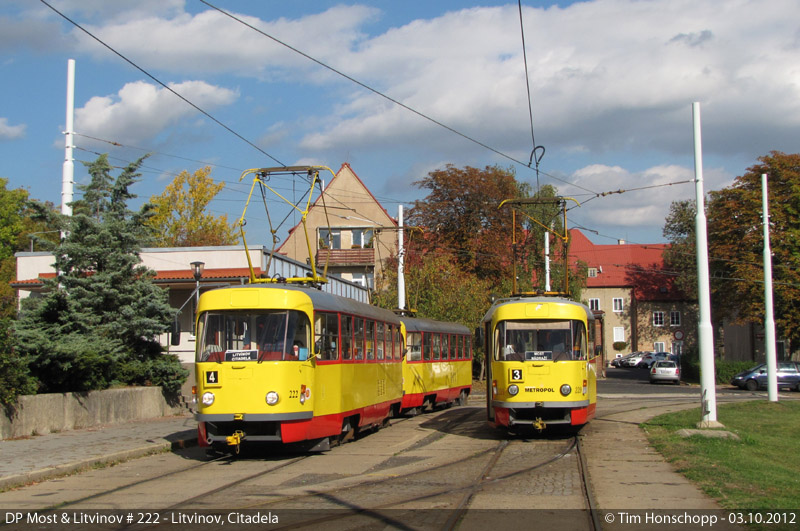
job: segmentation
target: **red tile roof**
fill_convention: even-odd
[[[250,273],[248,268],[208,268],[203,271],[202,281],[229,279],[249,278]],[[180,270],[167,270],[157,271],[154,280],[158,282],[181,281],[194,282],[194,278],[192,270],[188,269]],[[52,272],[40,273],[37,279],[16,280],[11,283],[11,287],[39,287],[43,284],[43,280],[50,278],[55,278],[56,274]],[[257,278],[261,273],[261,269],[257,267],[253,269]]]
[[[670,300],[684,298],[674,286],[675,276],[664,269],[663,251],[668,248],[669,244],[634,244],[598,245],[593,243],[577,229],[571,229],[570,262],[582,261],[590,268],[597,268],[597,277],[587,277],[587,287],[618,287],[635,288],[637,300]]]

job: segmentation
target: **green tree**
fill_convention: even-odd
[[[773,151],[767,156],[759,157],[759,163],[751,167],[730,186],[722,190],[709,192],[706,206],[713,314],[715,319],[732,318],[742,322],[762,322],[764,313],[763,237],[761,175],[768,174],[770,226],[773,256],[773,282],[776,329],[787,338],[798,338],[800,311],[800,155]],[[672,246],[665,254],[666,267],[678,276],[675,284],[691,297],[697,293],[695,234],[694,218],[696,206],[694,201],[673,202],[665,223],[664,236],[670,240]]]
[[[156,230],[156,245],[162,247],[212,246],[236,244],[238,238],[235,228],[228,223],[227,215],[214,216],[206,212],[208,205],[224,187],[224,183],[215,184],[210,175],[211,167],[196,170],[191,176],[187,171],[181,172],[165,190],[161,195],[151,197],[150,201],[156,211],[147,223]]]
[[[23,189],[7,190],[7,179],[0,179],[0,405],[11,405],[19,394],[28,394],[35,391],[35,381],[30,375],[25,360],[19,357],[12,347],[10,339],[10,332],[13,320],[17,312],[17,296],[9,284],[16,278],[16,262],[15,253],[28,247],[30,233],[42,233],[47,231],[32,220],[28,206],[28,192]]]
[[[763,232],[761,174],[768,174],[770,227],[773,257],[773,285],[776,328],[786,337],[796,338],[800,329],[800,226],[800,154],[789,154],[773,151],[770,155],[759,158],[760,163],[751,167],[729,187],[709,194],[708,214],[709,236],[709,253],[713,278],[718,279],[714,291],[715,308],[719,317],[734,317],[741,321],[762,322],[764,313]]]
[[[141,265],[139,249],[151,241],[151,228],[145,224],[151,208],[148,203],[138,212],[129,211],[127,204],[135,197],[128,189],[139,178],[138,170],[143,158],[128,166],[114,179],[106,156],[102,155],[87,167],[92,180],[89,185],[79,187],[84,193],[83,200],[75,202],[73,217],[62,216],[41,205],[37,206],[39,213],[48,220],[49,226],[66,231],[67,236],[53,249],[57,278],[45,281],[43,296],[26,299],[15,327],[14,344],[19,355],[27,360],[32,373],[38,379],[40,392],[64,392],[102,389],[115,384],[160,384],[169,391],[177,391],[187,374],[175,356],[163,354],[156,337],[167,330],[175,312],[167,303],[167,293],[152,282],[154,272]]]

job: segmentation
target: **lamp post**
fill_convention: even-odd
[[[196,306],[199,302],[199,282],[204,270],[204,262],[200,261],[195,261],[190,264],[192,268],[194,278],[196,282],[195,298]]]
[[[193,314],[192,325],[192,333],[193,335],[197,332],[194,330],[197,312],[199,304],[199,282],[204,270],[204,262],[200,261],[195,261],[190,263],[195,281],[196,281],[195,298],[195,306]]]

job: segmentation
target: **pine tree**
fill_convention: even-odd
[[[151,241],[152,234],[146,223],[151,208],[148,203],[138,212],[129,211],[128,202],[136,197],[128,190],[139,176],[137,172],[144,158],[129,165],[114,180],[106,155],[101,155],[95,162],[87,165],[91,178],[89,185],[79,187],[84,193],[83,199],[74,204],[74,216],[66,217],[41,208],[40,212],[52,218],[52,225],[64,229],[68,234],[54,249],[56,278],[45,281],[43,296],[26,298],[16,326],[15,343],[17,352],[28,360],[33,375],[38,378],[41,392],[63,392],[99,389],[118,384],[159,384],[173,392],[178,390],[186,375],[175,356],[163,354],[157,337],[168,329],[174,313],[167,300],[167,293],[153,283],[154,272],[141,264],[139,249]]]

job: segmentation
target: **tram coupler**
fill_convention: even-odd
[[[537,417],[532,423],[532,425],[537,431],[541,433],[545,428],[547,424],[543,421],[541,417]]]
[[[240,430],[236,430],[231,436],[227,436],[226,441],[229,446],[235,446],[235,453],[238,454],[240,450],[240,444],[242,440],[246,437],[244,433]]]

